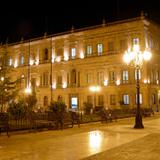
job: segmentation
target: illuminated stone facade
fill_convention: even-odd
[[[84,102],[93,102],[93,97],[96,96],[96,106],[104,106],[107,108],[131,108],[136,107],[136,87],[135,72],[134,68],[128,67],[123,61],[123,54],[127,48],[132,47],[133,43],[139,43],[141,50],[150,49],[152,53],[152,58],[150,62],[144,63],[140,73],[140,91],[141,107],[152,107],[155,109],[160,106],[160,92],[159,88],[160,76],[160,28],[155,24],[143,17],[110,23],[103,23],[102,25],[81,29],[55,35],[46,36],[28,41],[22,41],[18,43],[1,46],[1,51],[5,46],[7,50],[8,65],[16,71],[11,73],[14,79],[22,77],[20,95],[25,95],[24,88],[32,86],[36,92],[36,95],[38,100],[37,107],[44,107],[46,110],[51,100],[51,95],[53,100],[57,100],[58,98],[62,98],[69,108],[76,108],[82,110]],[[99,92],[92,94],[88,87],[98,85],[101,87]]]

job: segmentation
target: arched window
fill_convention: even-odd
[[[44,59],[45,61],[49,59],[48,50],[46,47],[44,50]]]
[[[44,106],[48,106],[48,97],[46,96],[44,96]]]

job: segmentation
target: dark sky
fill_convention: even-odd
[[[20,41],[21,37],[25,39],[33,38],[43,36],[45,31],[46,33],[51,34],[70,30],[72,25],[74,25],[74,28],[80,28],[93,25],[100,24],[102,23],[102,19],[104,18],[109,22],[114,21],[120,19],[130,18],[135,17],[140,15],[141,10],[147,13],[149,18],[152,19],[158,23],[160,23],[160,7],[159,0],[109,0],[103,1],[99,0],[95,1],[80,1],[76,0],[70,3],[63,1],[50,7],[48,3],[48,9],[41,10],[42,12],[37,14],[36,10],[28,16],[23,16],[21,12],[14,13],[0,14],[0,41],[4,43],[7,38],[9,43],[13,42]],[[48,15],[46,16],[39,16],[41,15]],[[63,2],[63,5],[59,4]]]

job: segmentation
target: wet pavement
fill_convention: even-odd
[[[156,114],[155,118],[148,118],[144,119],[145,129],[138,130],[133,128],[134,119],[132,118],[121,120],[107,124],[95,123],[83,125],[79,128],[76,126],[73,128],[63,130],[55,131],[47,131],[32,133],[19,134],[15,133],[11,133],[11,137],[9,138],[4,134],[0,136],[0,160],[76,160],[85,158],[93,155],[99,153],[118,147],[125,144],[130,143],[149,135],[153,133],[160,133],[160,116]]]

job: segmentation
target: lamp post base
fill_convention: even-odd
[[[143,129],[144,127],[142,121],[142,115],[139,113],[137,113],[135,119],[135,124],[134,128],[137,129]]]

